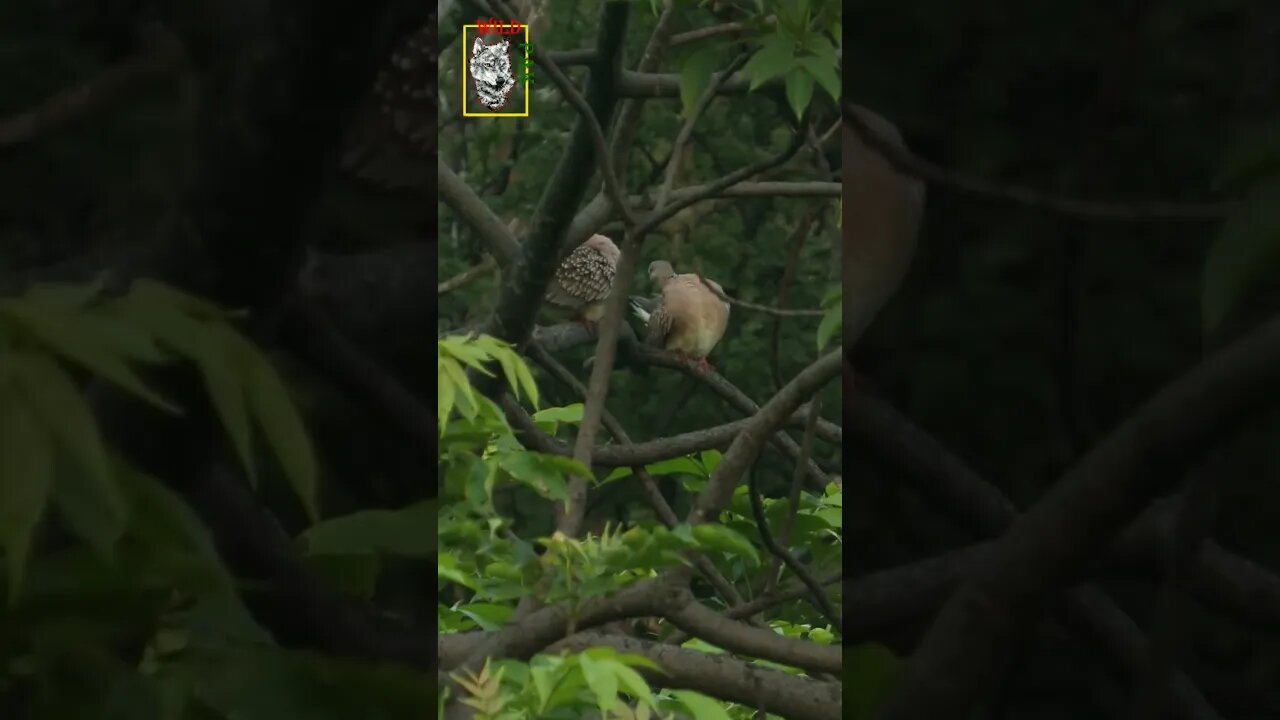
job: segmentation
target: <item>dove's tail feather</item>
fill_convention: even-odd
[[[651,314],[652,305],[649,299],[637,296],[629,296],[629,304],[634,315],[647,325]]]

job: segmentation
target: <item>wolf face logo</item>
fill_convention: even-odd
[[[509,41],[505,40],[488,46],[477,36],[474,41],[469,64],[469,71],[480,103],[490,110],[498,111],[505,107],[512,91],[517,84],[513,75]]]

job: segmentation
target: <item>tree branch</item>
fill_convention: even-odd
[[[993,183],[971,175],[946,170],[924,160],[904,148],[900,148],[879,135],[860,117],[851,102],[845,100],[842,104],[844,122],[850,126],[867,145],[880,154],[898,171],[971,196],[1023,206],[1087,220],[1114,221],[1219,221],[1235,206],[1233,202],[1200,202],[1172,203],[1168,202],[1116,203],[1092,201],[1052,195],[1023,186]]]
[[[492,272],[497,267],[493,255],[485,255],[482,261],[476,265],[437,285],[437,295],[442,295],[452,291]]]
[[[1266,402],[1280,383],[1280,319],[1273,319],[1249,336],[1216,353],[1154,396],[1074,467],[1041,501],[1015,522],[974,576],[949,602],[918,649],[884,713],[885,719],[925,717],[935,712],[963,712],[988,689],[998,657],[1003,655],[1015,629],[1041,609],[1052,589],[1059,586],[1144,503],[1166,488],[1176,474],[1162,471],[1171,460],[1183,458]]]
[[[0,149],[28,143],[84,118],[93,113],[124,101],[153,80],[171,76],[183,67],[185,56],[183,45],[177,37],[160,26],[146,28],[144,35],[145,48],[133,56],[100,72],[82,84],[63,90],[28,110],[0,120]]]
[[[757,666],[730,658],[622,636],[597,633],[580,633],[552,646],[551,651],[567,650],[578,652],[594,647],[610,647],[620,652],[646,657],[664,669],[664,674],[640,669],[650,682],[659,687],[693,690],[713,697],[754,707],[759,704],[768,712],[789,720],[839,720],[842,716],[842,694],[840,686]]]
[[[841,350],[837,348],[800,372],[756,413],[734,440],[696,501],[688,519],[691,524],[716,520],[729,501],[743,474],[756,459],[764,443],[796,410],[808,398],[840,372],[842,360]]]
[[[483,239],[503,267],[510,267],[522,258],[521,247],[507,226],[463,180],[448,167],[443,158],[437,156],[437,181],[439,196],[455,213]]]

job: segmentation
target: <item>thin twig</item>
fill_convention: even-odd
[[[492,253],[502,266],[510,266],[521,258],[521,245],[515,238],[510,229],[474,191],[445,163],[443,158],[437,158],[437,187],[440,198],[485,241]]]
[[[437,295],[443,295],[487,274],[494,270],[497,266],[496,261],[492,255],[486,254],[480,263],[438,284]]]
[[[748,472],[748,492],[753,515],[762,540],[766,547],[776,558],[780,558],[797,576],[810,591],[816,608],[821,612],[830,624],[843,634],[841,619],[822,587],[803,564],[798,561],[791,552],[777,543],[768,527],[768,521],[765,515],[755,472]]]
[[[615,209],[629,226],[635,225],[636,221],[614,168],[613,162],[603,130],[598,120],[585,100],[552,59],[535,50],[532,56],[535,63],[545,70],[553,82],[586,123],[597,157],[606,192]]]
[[[654,209],[643,221],[635,234],[644,235],[661,225],[665,221],[687,207],[702,200],[712,197],[749,178],[767,171],[788,161],[803,146],[802,135],[798,133],[793,135],[789,146],[778,155],[737,170],[713,182],[699,186],[698,190],[685,193],[675,192],[671,201],[665,205]]]
[[[747,53],[742,53],[733,60],[727,70],[708,85],[699,99],[695,107],[681,128],[674,142],[666,169],[664,181],[660,188],[655,207],[660,208],[666,204],[680,168],[680,162],[684,149],[692,135],[695,125],[716,98],[717,91],[724,80],[742,67],[751,56]]]
[[[778,534],[778,543],[784,548],[790,544],[790,536],[799,507],[800,494],[803,482],[803,462],[796,465],[788,497],[788,510]],[[800,454],[803,459],[811,458],[817,422],[820,416],[821,401],[816,397],[811,401],[805,429],[802,437]],[[766,575],[764,590],[766,594],[772,591],[776,584],[781,557],[775,556]]]
[[[632,147],[634,137],[643,104],[642,98],[633,97],[623,101],[619,107],[612,134],[612,150],[616,168],[624,176],[629,164],[628,150]],[[657,68],[666,51],[673,27],[675,3],[671,0],[664,0],[663,9],[648,40],[636,70],[640,73],[650,73]]]
[[[753,27],[747,23],[739,22],[729,22],[722,24],[676,34],[670,38],[670,47],[676,47],[723,35],[733,35],[753,31]],[[763,27],[772,27],[776,25],[776,17],[771,15],[763,19]]]
[[[721,300],[735,306],[750,310],[762,312],[779,317],[822,317],[828,312],[820,309],[790,309],[767,306],[735,299],[730,297],[709,283],[699,270],[694,273],[704,285]]]
[[[184,50],[178,38],[162,28],[149,29],[146,48],[133,56],[100,72],[85,82],[57,93],[32,108],[0,121],[0,148],[31,142],[68,124],[84,118],[92,112],[120,101],[152,79],[168,76],[182,67],[184,59]]]
[[[789,242],[790,248],[787,261],[779,287],[776,304],[780,308],[785,302],[787,293],[795,276],[799,262],[801,251],[809,235],[808,231],[813,222],[813,213],[807,208],[793,232]],[[774,316],[770,336],[770,369],[775,393],[783,385],[780,354],[781,316]]]
[[[927,161],[879,136],[861,117],[855,105],[847,101],[842,104],[844,120],[869,147],[877,152],[898,171],[937,185],[944,186],[968,194],[1085,219],[1116,221],[1219,221],[1236,206],[1234,202],[1195,202],[1179,203],[1163,202],[1121,203],[1101,202],[1051,195],[1025,186],[997,184],[974,176],[944,169]]]

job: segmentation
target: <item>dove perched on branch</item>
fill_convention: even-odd
[[[670,262],[658,260],[649,265],[649,278],[661,289],[657,299],[629,298],[632,311],[648,326],[647,339],[649,343],[675,353],[686,361],[692,361],[703,370],[711,370],[706,358],[724,335],[730,314],[730,305],[709,289],[697,274],[675,274]],[[708,279],[707,283],[723,294],[721,286]]]
[[[545,296],[545,300],[556,306],[572,311],[576,320],[590,327],[603,317],[605,304],[613,285],[621,250],[607,237],[596,233],[572,251],[558,267]]]
[[[925,186],[919,179],[899,173],[880,152],[868,145],[846,119],[843,128],[843,206],[842,219],[843,241],[843,346],[849,351],[898,288],[908,269],[915,249],[925,198]],[[872,132],[886,143],[903,151],[906,147],[900,132],[885,119],[861,106],[846,105]]]

